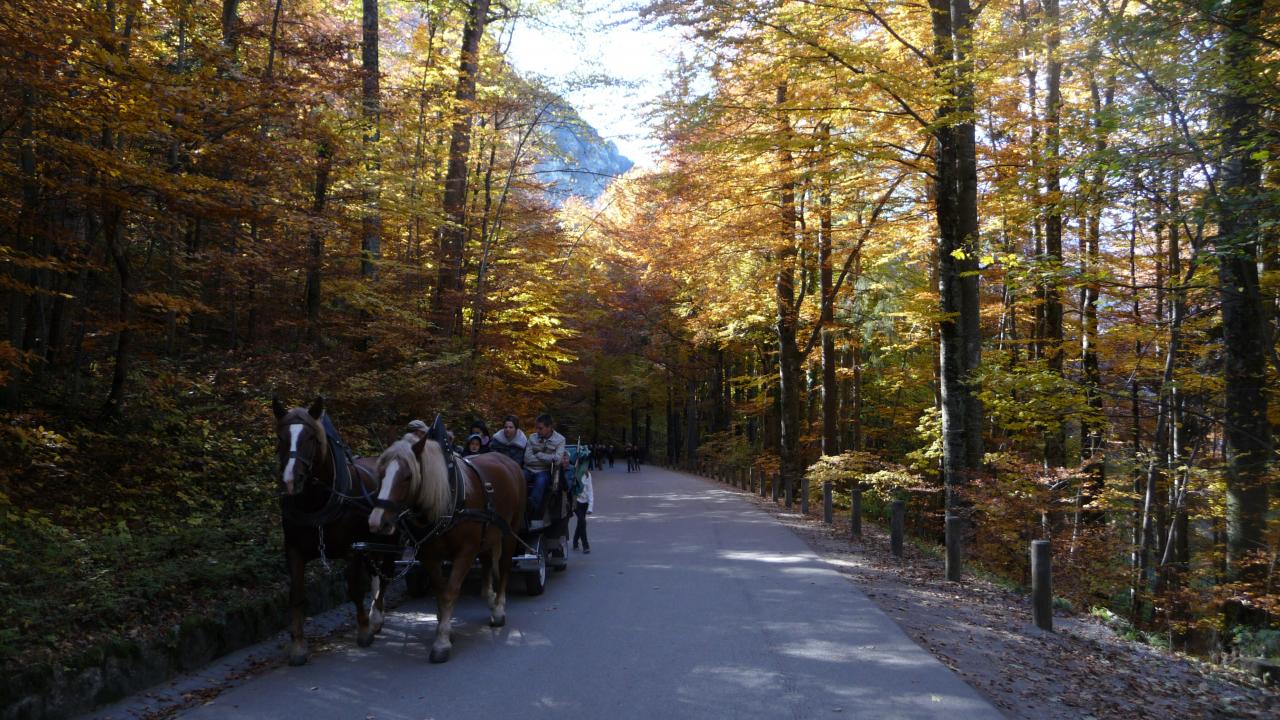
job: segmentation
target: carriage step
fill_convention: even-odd
[[[356,552],[382,553],[400,555],[402,551],[402,547],[395,544],[379,543],[361,542],[357,542],[352,544],[352,550]]]

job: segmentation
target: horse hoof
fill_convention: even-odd
[[[506,619],[505,615],[500,617],[491,617],[489,625],[493,628],[500,628],[506,626]]]
[[[374,640],[374,635],[372,631],[367,633],[359,633],[357,639],[357,643],[359,647],[363,648],[371,646]]]
[[[450,648],[446,647],[444,648],[433,648],[430,654],[430,662],[435,664],[444,663],[448,661],[450,657]]]

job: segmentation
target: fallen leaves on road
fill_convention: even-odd
[[[850,543],[848,525],[825,526],[819,519],[785,511],[770,501],[746,495],[746,499],[774,515],[798,534],[835,569],[848,577],[916,642],[957,673],[1009,717],[1042,720],[1093,718],[1097,720],[1182,717],[1207,718],[1280,718],[1280,694],[1254,683],[1249,676],[1184,656],[1171,654],[1121,638],[1091,616],[1056,616],[1057,633],[1045,633],[1032,624],[1029,598],[968,575],[960,585],[944,580],[944,562],[907,545],[903,560],[891,556],[887,534],[864,523],[862,543]]]

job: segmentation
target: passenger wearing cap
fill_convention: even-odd
[[[419,439],[425,439],[429,433],[429,427],[424,421],[420,419],[414,419],[406,427],[404,433],[413,433],[418,436]]]

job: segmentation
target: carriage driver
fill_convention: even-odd
[[[526,479],[532,486],[530,494],[530,529],[538,529],[542,527],[541,513],[544,499],[554,465],[558,463],[567,467],[568,458],[565,452],[565,438],[554,430],[554,421],[550,415],[545,413],[538,416],[535,422],[535,432],[528,436],[528,442],[525,448],[524,469]]]

